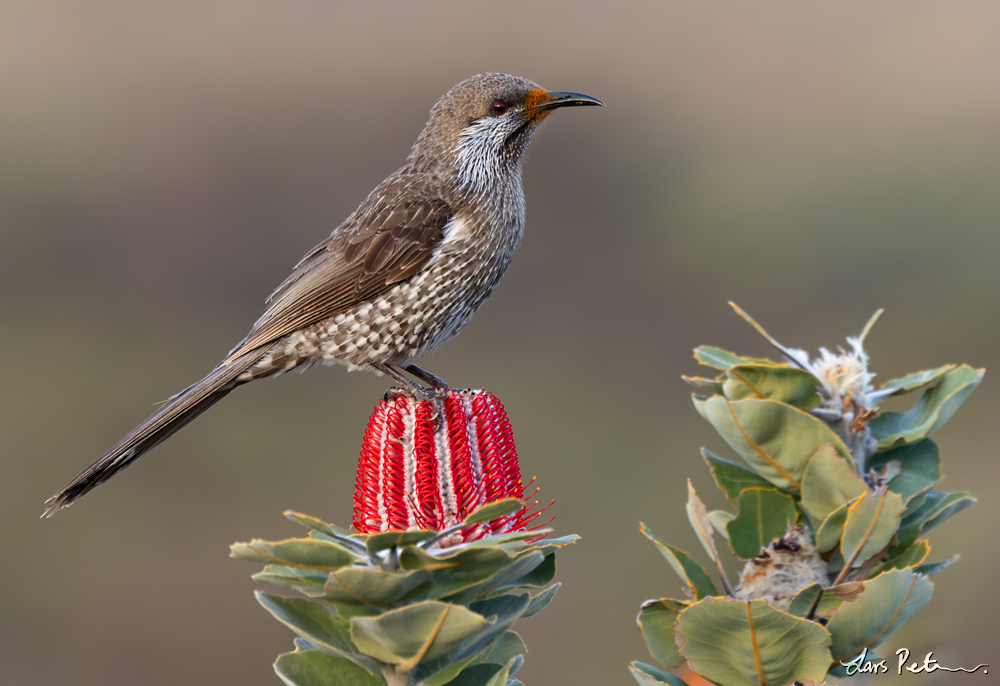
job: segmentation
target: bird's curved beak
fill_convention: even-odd
[[[591,96],[583,94],[571,92],[545,91],[538,99],[537,103],[533,103],[531,109],[537,112],[546,111],[561,107],[574,106],[605,106],[603,102]]]

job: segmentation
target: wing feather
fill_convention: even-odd
[[[230,354],[231,358],[275,341],[297,330],[351,309],[362,303],[376,298],[397,284],[415,275],[429,263],[443,240],[445,228],[457,213],[438,184],[423,176],[396,174],[376,189],[354,214],[327,239],[308,252],[292,273],[268,299],[269,306],[245,338]]]

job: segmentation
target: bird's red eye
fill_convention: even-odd
[[[505,113],[507,109],[507,104],[500,100],[498,100],[493,103],[492,108],[493,112],[499,115]]]

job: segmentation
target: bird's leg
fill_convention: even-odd
[[[386,394],[386,400],[401,393],[410,395],[420,400],[433,400],[438,398],[439,390],[425,388],[405,376],[401,370],[394,366],[387,363],[375,363],[372,367],[389,376],[401,385],[399,389],[394,388],[389,390]]]
[[[434,390],[447,392],[452,388],[442,379],[411,363],[405,370],[425,383],[429,384]]]
[[[399,391],[422,398],[424,397],[426,390],[405,376],[397,368],[385,363],[372,364],[373,368],[393,378],[400,386]],[[399,395],[393,392],[398,389],[393,388],[386,392],[386,399],[393,395]]]
[[[420,387],[424,395],[421,399],[431,401],[435,409],[432,419],[436,435],[442,428],[443,424],[441,420],[444,415],[444,402],[452,392],[452,388],[442,379],[411,363],[403,371],[411,374],[430,386],[430,388]]]

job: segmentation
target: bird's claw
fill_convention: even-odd
[[[392,401],[401,396],[406,396],[417,401],[439,401],[448,398],[453,389],[449,386],[437,387],[426,387],[413,383],[412,385],[391,387],[384,393],[384,400],[388,401]]]

